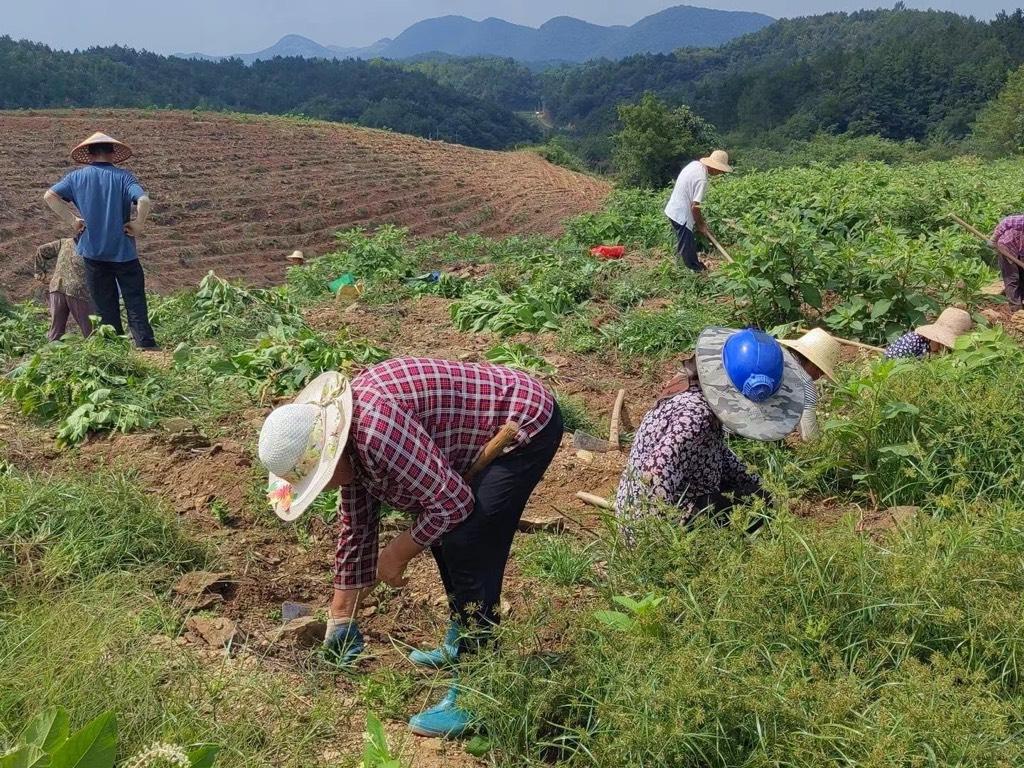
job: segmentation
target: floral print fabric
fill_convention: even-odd
[[[687,523],[701,508],[697,502],[710,494],[733,493],[740,497],[752,494],[761,489],[761,482],[726,445],[722,425],[714,415],[702,391],[697,386],[660,400],[645,416],[635,436],[626,469],[620,481],[616,501],[616,513],[623,521],[636,520],[658,513],[657,501],[680,508],[679,523]]]
[[[911,358],[923,358],[928,353],[930,344],[928,340],[922,336],[912,331],[902,336],[898,339],[894,341],[885,348],[884,357],[888,359]]]

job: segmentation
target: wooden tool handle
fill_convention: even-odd
[[[856,341],[847,339],[830,334],[838,343],[849,346],[862,349],[876,353],[884,353],[885,349],[879,347]],[[798,326],[796,330],[800,333],[805,334],[809,332],[808,329]]]
[[[707,238],[711,241],[714,246],[725,259],[729,262],[733,262],[734,260],[713,234],[709,231],[707,234]]]
[[[605,510],[613,510],[614,506],[612,503],[601,497],[581,491],[577,491],[576,497],[587,504]]]
[[[509,421],[499,431],[497,435],[488,442],[481,453],[470,468],[462,477],[468,482],[472,482],[480,472],[501,455],[504,450],[515,440],[520,428],[517,422]]]
[[[949,218],[976,236],[987,244],[990,244],[989,237],[964,220],[954,214],[949,214]],[[999,253],[1007,258],[1011,262],[1020,268],[1024,269],[1024,262],[1012,254],[1005,253],[996,249]]]
[[[626,393],[626,389],[620,389],[617,394],[612,411],[610,423],[609,442],[614,450],[620,450],[620,427],[622,410]]]

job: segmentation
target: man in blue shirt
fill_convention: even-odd
[[[71,172],[45,193],[44,200],[51,209],[74,230],[77,253],[83,257],[86,268],[86,281],[103,323],[114,328],[118,334],[123,334],[119,295],[123,298],[129,327],[136,346],[142,349],[155,349],[156,345],[148,317],[144,275],[136,249],[136,239],[143,231],[151,209],[151,201],[133,174],[117,166],[133,154],[128,146],[102,133],[97,133],[73,149],[71,159],[84,166]],[[131,219],[132,205],[137,206],[137,218]]]

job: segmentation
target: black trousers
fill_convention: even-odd
[[[119,294],[123,298],[130,331],[136,346],[142,348],[151,348],[157,346],[148,317],[144,272],[138,259],[128,262],[115,262],[101,261],[84,258],[86,282],[103,323],[112,327],[120,336],[124,333],[121,317]]]
[[[528,499],[557,452],[563,435],[563,420],[556,404],[551,420],[528,444],[500,457],[482,471],[473,484],[475,507],[469,517],[431,548],[448,597],[452,617],[470,635],[461,642],[465,646],[479,642],[499,620],[498,612],[503,579],[513,540]]]
[[[695,233],[691,229],[670,219],[672,226],[677,238],[676,259],[678,265],[685,266],[693,271],[698,272],[704,271],[707,267],[699,260]]]

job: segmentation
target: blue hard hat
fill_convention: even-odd
[[[746,329],[732,334],[725,342],[722,353],[724,368],[733,385],[748,399],[754,402],[762,402],[773,396],[781,387],[784,368],[783,350],[775,338],[761,331],[753,329]]]

